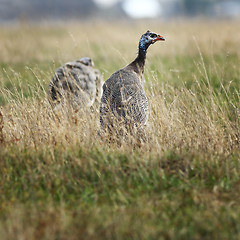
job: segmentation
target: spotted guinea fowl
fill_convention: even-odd
[[[110,76],[106,81],[103,86],[103,94],[101,99],[100,108],[100,118],[101,128],[99,134],[106,133],[107,129],[111,134],[116,126],[123,122],[124,128],[128,126],[134,126],[140,129],[140,127],[146,124],[148,117],[148,101],[144,90],[142,78],[143,76],[145,62],[147,50],[150,45],[160,40],[164,41],[165,39],[160,35],[155,33],[148,30],[148,31],[141,36],[139,43],[138,51],[138,55],[135,60],[123,68],[117,71]]]
[[[78,60],[66,63],[62,66],[57,69],[49,85],[49,94],[51,99],[55,106],[67,101],[69,103],[73,106],[74,105],[84,107],[90,107],[94,104],[99,105],[102,93],[103,78],[99,71],[100,70],[95,69],[93,61],[89,57],[84,57]]]

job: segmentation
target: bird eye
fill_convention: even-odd
[[[158,35],[154,34],[149,35],[152,37],[150,38],[153,38],[158,37],[156,36]]]

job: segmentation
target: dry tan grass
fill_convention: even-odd
[[[180,22],[165,24],[148,23],[153,31],[159,32],[166,37],[167,41],[160,46],[155,45],[149,51],[146,70],[147,84],[147,93],[150,105],[150,117],[147,131],[148,139],[146,150],[160,153],[169,149],[207,151],[219,153],[228,153],[239,147],[239,107],[238,102],[234,102],[231,96],[232,92],[225,86],[221,87],[224,97],[217,97],[209,81],[210,76],[202,56],[210,58],[217,54],[234,54],[239,58],[240,54],[238,46],[240,40],[240,36],[237,30],[238,23],[232,22],[188,23]],[[0,61],[7,63],[15,63],[22,61],[27,63],[32,60],[37,61],[62,61],[74,59],[86,55],[90,55],[104,72],[105,78],[111,73],[112,69],[117,69],[133,59],[140,33],[146,30],[148,24],[143,22],[139,24],[133,23],[129,24],[125,23],[117,24],[106,24],[104,29],[100,23],[77,24],[73,23],[69,25],[51,27],[45,26],[27,26],[14,27],[10,30],[3,29]],[[31,100],[24,99],[23,93],[16,91],[18,95],[12,98],[12,94],[1,86],[1,92],[10,103],[2,108],[3,124],[2,134],[6,145],[11,144],[23,148],[44,146],[53,147],[57,144],[64,146],[80,144],[87,145],[101,144],[97,139],[97,131],[99,127],[98,110],[91,113],[75,111],[69,107],[56,115],[51,108],[47,100],[47,94],[44,89],[54,69],[54,64],[50,72],[46,73],[43,80],[39,75],[40,69],[36,71],[30,69],[37,80],[37,84],[29,87],[34,96]],[[178,73],[171,76],[171,64],[163,67],[160,63],[170,58],[173,64],[176,56],[190,57],[199,55],[199,61],[196,65],[196,70],[193,75],[187,69],[172,69],[177,73],[186,70],[185,76],[191,74],[195,85],[195,89],[182,88],[175,88],[170,82],[172,77],[179,77]],[[159,67],[160,64],[161,75],[157,75],[149,68],[149,63]],[[15,79],[11,82],[21,81],[21,73],[15,73]],[[168,83],[162,82],[159,76],[169,78]],[[239,99],[239,89],[235,89],[235,99]],[[216,71],[222,67],[212,63]],[[221,81],[221,73],[219,73],[219,81]],[[233,70],[236,69],[233,62]],[[206,84],[201,84],[202,80]]]

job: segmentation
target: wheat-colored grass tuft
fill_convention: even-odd
[[[176,88],[166,83],[162,83],[153,75],[148,77],[150,86],[147,92],[150,105],[150,116],[146,130],[147,141],[143,144],[148,150],[160,153],[171,149],[179,150],[200,151],[216,153],[224,153],[228,154],[233,150],[239,148],[239,137],[240,133],[239,124],[239,110],[237,105],[237,101],[233,102],[227,89],[223,86],[221,87],[224,93],[224,96],[216,96],[209,83],[205,85],[201,84],[199,79],[195,80],[195,89],[189,89],[183,86],[180,88]],[[98,109],[75,109],[68,105],[58,109],[54,110],[48,100],[47,92],[44,91],[39,80],[39,84],[30,87],[29,91],[34,92],[34,97],[30,100],[24,98],[20,91],[14,96],[5,89],[0,89],[4,96],[10,103],[2,108],[1,123],[1,135],[6,144],[13,144],[22,148],[33,147],[36,149],[45,145],[51,148],[59,144],[64,147],[77,144],[88,146],[103,144],[98,136],[99,124],[99,118]],[[133,149],[133,145],[129,144],[133,140],[122,139],[120,146]],[[115,136],[120,138],[120,133]]]

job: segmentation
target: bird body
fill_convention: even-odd
[[[147,49],[149,46],[158,40],[165,40],[162,36],[156,34],[148,31],[141,37],[139,44],[139,50],[137,58],[132,62],[125,67],[117,71],[110,76],[106,81],[103,86],[103,94],[101,99],[100,110],[100,116],[101,130],[105,132],[108,128],[112,133],[112,128],[114,128],[115,122],[124,122],[125,127],[134,126],[138,128],[146,124],[148,117],[148,101],[144,90],[142,78],[143,76],[145,62]]]
[[[62,66],[57,69],[49,85],[49,94],[52,101],[56,104],[60,104],[65,101],[68,101],[71,105],[75,105],[83,107],[88,107],[92,106],[95,102],[99,104],[102,93],[103,78],[98,70],[94,68],[93,62],[89,57],[85,57],[78,60],[66,63]]]
[[[103,95],[101,99],[100,116],[100,120],[103,125],[104,123],[104,117],[109,118],[108,113],[113,113],[116,118],[119,119],[123,118],[126,123],[130,121],[133,123],[131,124],[138,123],[145,124],[147,120],[148,114],[148,103],[141,80],[138,75],[127,68],[123,68],[112,75],[105,83],[103,87]]]

